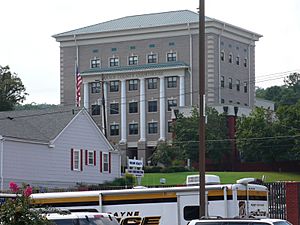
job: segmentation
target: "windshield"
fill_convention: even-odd
[[[51,220],[52,224],[55,225],[118,225],[118,224],[116,220],[111,220],[107,218],[83,218],[79,219],[59,219]]]

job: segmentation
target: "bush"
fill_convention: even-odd
[[[185,172],[190,171],[186,168],[181,166],[181,167],[174,166],[172,167],[163,168],[161,171],[161,173],[170,173],[181,172]]]
[[[144,173],[160,173],[162,169],[162,167],[156,166],[151,167],[147,166],[148,167],[144,167]]]
[[[7,199],[0,207],[0,224],[3,225],[46,225],[51,224],[49,220],[43,215],[41,210],[32,210],[30,202],[31,202],[30,196],[32,193],[32,187],[24,185],[21,189],[18,185],[11,181],[9,185],[12,192],[16,194],[16,198]]]

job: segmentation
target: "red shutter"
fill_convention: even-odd
[[[71,170],[73,170],[74,169],[73,164],[73,153],[74,151],[72,147],[71,150],[71,163],[70,161],[71,165]]]
[[[80,166],[81,166],[80,170],[83,171],[83,151],[81,148],[80,153],[80,157],[81,155],[80,160]]]
[[[85,165],[88,165],[88,150],[85,150]]]
[[[111,173],[111,152],[109,152],[109,173]]]
[[[99,165],[100,169],[100,173],[102,173],[102,151],[100,151],[100,160]]]
[[[94,151],[94,166],[96,166],[96,151]]]

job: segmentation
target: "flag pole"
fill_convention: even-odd
[[[77,81],[78,65],[78,57],[79,53],[78,48],[76,37],[76,34],[74,34],[74,39],[76,51],[75,65],[74,70],[74,82],[75,86],[74,84],[75,94],[75,107],[78,107],[79,106],[77,94]]]

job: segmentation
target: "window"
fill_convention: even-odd
[[[222,86],[224,89],[225,84],[225,80],[224,76],[221,76],[220,80],[221,84],[221,88]]]
[[[136,102],[130,102],[129,105],[129,113],[138,113],[138,103]]]
[[[119,81],[110,81],[110,92],[118,92],[119,90]]]
[[[239,91],[240,91],[240,80],[236,80],[236,90]]]
[[[170,52],[168,53],[167,54],[167,62],[172,62],[177,61],[177,53],[175,52]]]
[[[99,68],[100,66],[100,59],[99,58],[95,58],[91,60],[91,68]]]
[[[169,88],[173,88],[177,87],[177,77],[173,76],[174,77],[167,77],[167,87]]]
[[[173,122],[172,121],[168,121],[168,133],[172,133],[173,131]]]
[[[176,107],[177,105],[177,100],[175,99],[171,99],[169,100],[168,101],[168,111],[171,111],[171,107]]]
[[[224,61],[225,57],[225,55],[224,51],[221,51],[220,53],[220,57],[221,61]]]
[[[157,101],[156,100],[154,101],[148,101],[148,112],[157,112]]]
[[[117,57],[111,57],[113,58],[109,58],[109,66],[112,67],[119,66],[119,58]]]
[[[148,55],[147,58],[147,62],[150,63],[157,63],[157,54],[154,54],[152,53]]]
[[[137,65],[138,63],[138,56],[129,56],[128,61],[128,65]]]
[[[109,172],[109,154],[107,153],[102,153],[103,157],[103,172]]]
[[[72,160],[73,170],[78,171],[80,171],[81,159],[81,154],[80,150],[74,150],[76,149],[72,150],[73,151],[73,155]]]
[[[100,93],[100,82],[92,82],[91,85],[91,93]]]
[[[236,58],[236,64],[239,65],[240,65],[240,57],[238,55]]]
[[[244,61],[244,67],[247,67],[247,58],[245,58]]]
[[[111,103],[110,106],[110,114],[119,114],[119,104],[117,103]]]
[[[185,220],[191,220],[199,218],[199,206],[185,206],[183,210],[183,215]]]
[[[148,123],[148,133],[151,134],[156,134],[158,131],[158,123],[156,122],[152,122]]]
[[[92,112],[90,113],[93,115],[100,115],[100,105],[92,105],[91,108]]]
[[[244,93],[247,93],[248,91],[248,83],[246,82],[244,82]]]
[[[113,124],[111,125],[110,126],[110,134],[111,136],[115,136],[119,135],[119,124]]]
[[[151,78],[147,79],[148,83],[148,89],[157,89],[157,78]]]
[[[229,57],[228,62],[231,63],[232,63],[233,55],[231,54],[229,54]]]
[[[94,162],[95,158],[94,151],[88,151],[87,158],[88,156],[87,163],[89,165],[94,165],[95,161]]]
[[[129,80],[129,91],[138,90],[138,80],[136,79],[132,80]]]
[[[138,124],[136,123],[132,123],[130,124],[129,125],[129,135],[134,135],[138,134]]]
[[[232,78],[228,78],[229,88],[230,89],[232,89]]]
[[[221,103],[225,103],[225,101],[222,97],[221,102]]]

